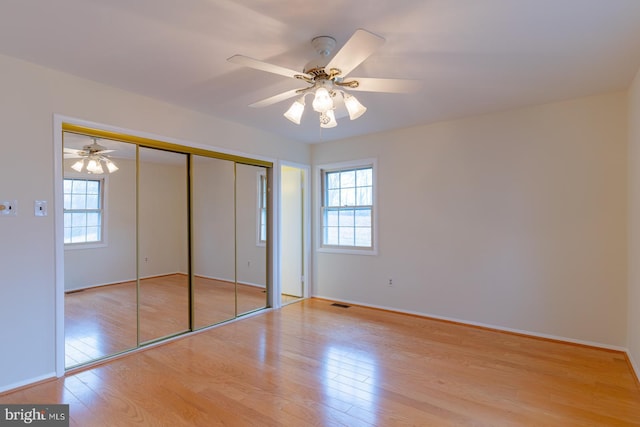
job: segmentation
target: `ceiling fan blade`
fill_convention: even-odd
[[[299,89],[296,89],[281,93],[271,97],[256,102],[249,105],[251,107],[257,108],[264,107],[280,102],[293,97],[299,94]]]
[[[349,77],[349,81],[354,80],[359,82],[359,86],[355,88],[348,88],[348,90],[357,91],[377,92],[400,93],[411,93],[421,88],[422,83],[418,80],[396,79],[370,78]]]
[[[68,148],[64,147],[66,148],[63,149],[64,153],[71,154],[77,154],[83,151],[84,150]]]
[[[358,29],[339,51],[338,51],[325,68],[327,70],[334,68],[341,70],[341,76],[344,77],[364,61],[385,42],[385,39],[368,31],[362,29]]]
[[[64,158],[67,159],[83,158],[85,156],[78,155],[80,154],[70,153],[64,153]]]
[[[296,75],[304,75],[308,77],[312,77],[301,72],[268,63],[245,56],[241,55],[234,55],[226,60],[232,63],[245,66],[251,68],[276,74],[292,78],[296,78]]]

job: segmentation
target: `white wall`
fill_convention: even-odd
[[[19,212],[17,217],[0,218],[0,315],[0,340],[3,344],[0,354],[0,391],[52,375],[55,371],[55,303],[54,220],[53,194],[54,190],[53,121],[54,113],[109,125],[249,154],[310,164],[309,146],[284,140],[273,135],[209,116],[4,56],[0,56],[0,126],[2,133],[0,148],[0,199],[18,200]],[[50,215],[46,217],[34,217],[33,200],[49,200]]]
[[[640,72],[639,70],[629,91],[629,188],[629,284],[628,307],[628,347],[637,375],[640,375]]]
[[[316,254],[315,295],[518,330],[616,346],[626,345],[626,222],[627,216],[626,93],[615,93],[402,130],[312,146],[314,165],[371,157],[378,158],[378,188],[379,256]],[[393,278],[394,288],[387,287],[389,277]]]

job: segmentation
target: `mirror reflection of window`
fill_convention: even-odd
[[[267,301],[266,279],[267,253],[266,245],[256,244],[256,238],[260,233],[261,224],[256,219],[256,200],[260,200],[262,189],[260,185],[256,185],[256,176],[265,175],[264,197],[265,215],[266,213],[266,199],[267,191],[266,168],[238,163],[235,170],[236,194],[236,248],[237,292],[237,314],[243,314],[266,307]]]
[[[129,350],[137,346],[136,255],[136,145],[105,139],[94,139],[88,136],[65,132],[63,136],[64,147],[63,184],[65,311],[65,366],[69,368]],[[96,158],[95,145],[99,145],[103,156],[107,156],[118,169],[110,172],[106,165],[99,174],[96,168],[86,169],[92,155]]]

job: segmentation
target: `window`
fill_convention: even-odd
[[[103,209],[104,179],[98,179],[64,178],[64,244],[103,243]]]
[[[321,206],[321,247],[329,249],[343,249],[370,252],[374,251],[374,167],[373,163],[358,165],[352,165],[341,167],[327,167],[320,170],[321,174],[322,195]]]
[[[266,242],[267,238],[267,178],[265,172],[259,172],[258,175],[258,244],[263,246]]]

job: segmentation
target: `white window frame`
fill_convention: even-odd
[[[265,215],[264,217],[265,221],[265,234],[266,232],[267,211],[268,207],[267,205],[268,195],[268,186],[266,170],[257,171],[257,190],[256,213],[256,245],[262,247],[266,246],[266,236],[263,240],[261,231],[263,226],[262,219],[262,212],[264,209]],[[262,184],[264,179],[265,191],[263,192]]]
[[[90,175],[72,172],[65,172],[62,182],[64,183],[64,179],[89,180],[101,180],[102,205],[101,210],[102,211],[101,220],[101,241],[97,242],[64,243],[64,250],[71,250],[88,249],[108,247],[107,232],[108,226],[107,228],[108,184],[108,175]],[[64,216],[64,207],[63,209],[63,218]],[[64,226],[64,218],[63,220],[63,228]]]
[[[323,253],[334,253],[364,255],[377,255],[378,247],[378,224],[377,219],[378,215],[377,202],[377,159],[373,158],[336,163],[317,165],[315,168],[315,191],[317,196],[316,203],[317,207],[316,214],[317,221],[316,226],[316,251]],[[373,202],[371,207],[372,211],[372,223],[371,227],[372,237],[372,246],[367,248],[348,246],[323,245],[323,224],[324,218],[323,213],[325,172],[331,172],[338,171],[371,167],[372,171],[372,192]]]

